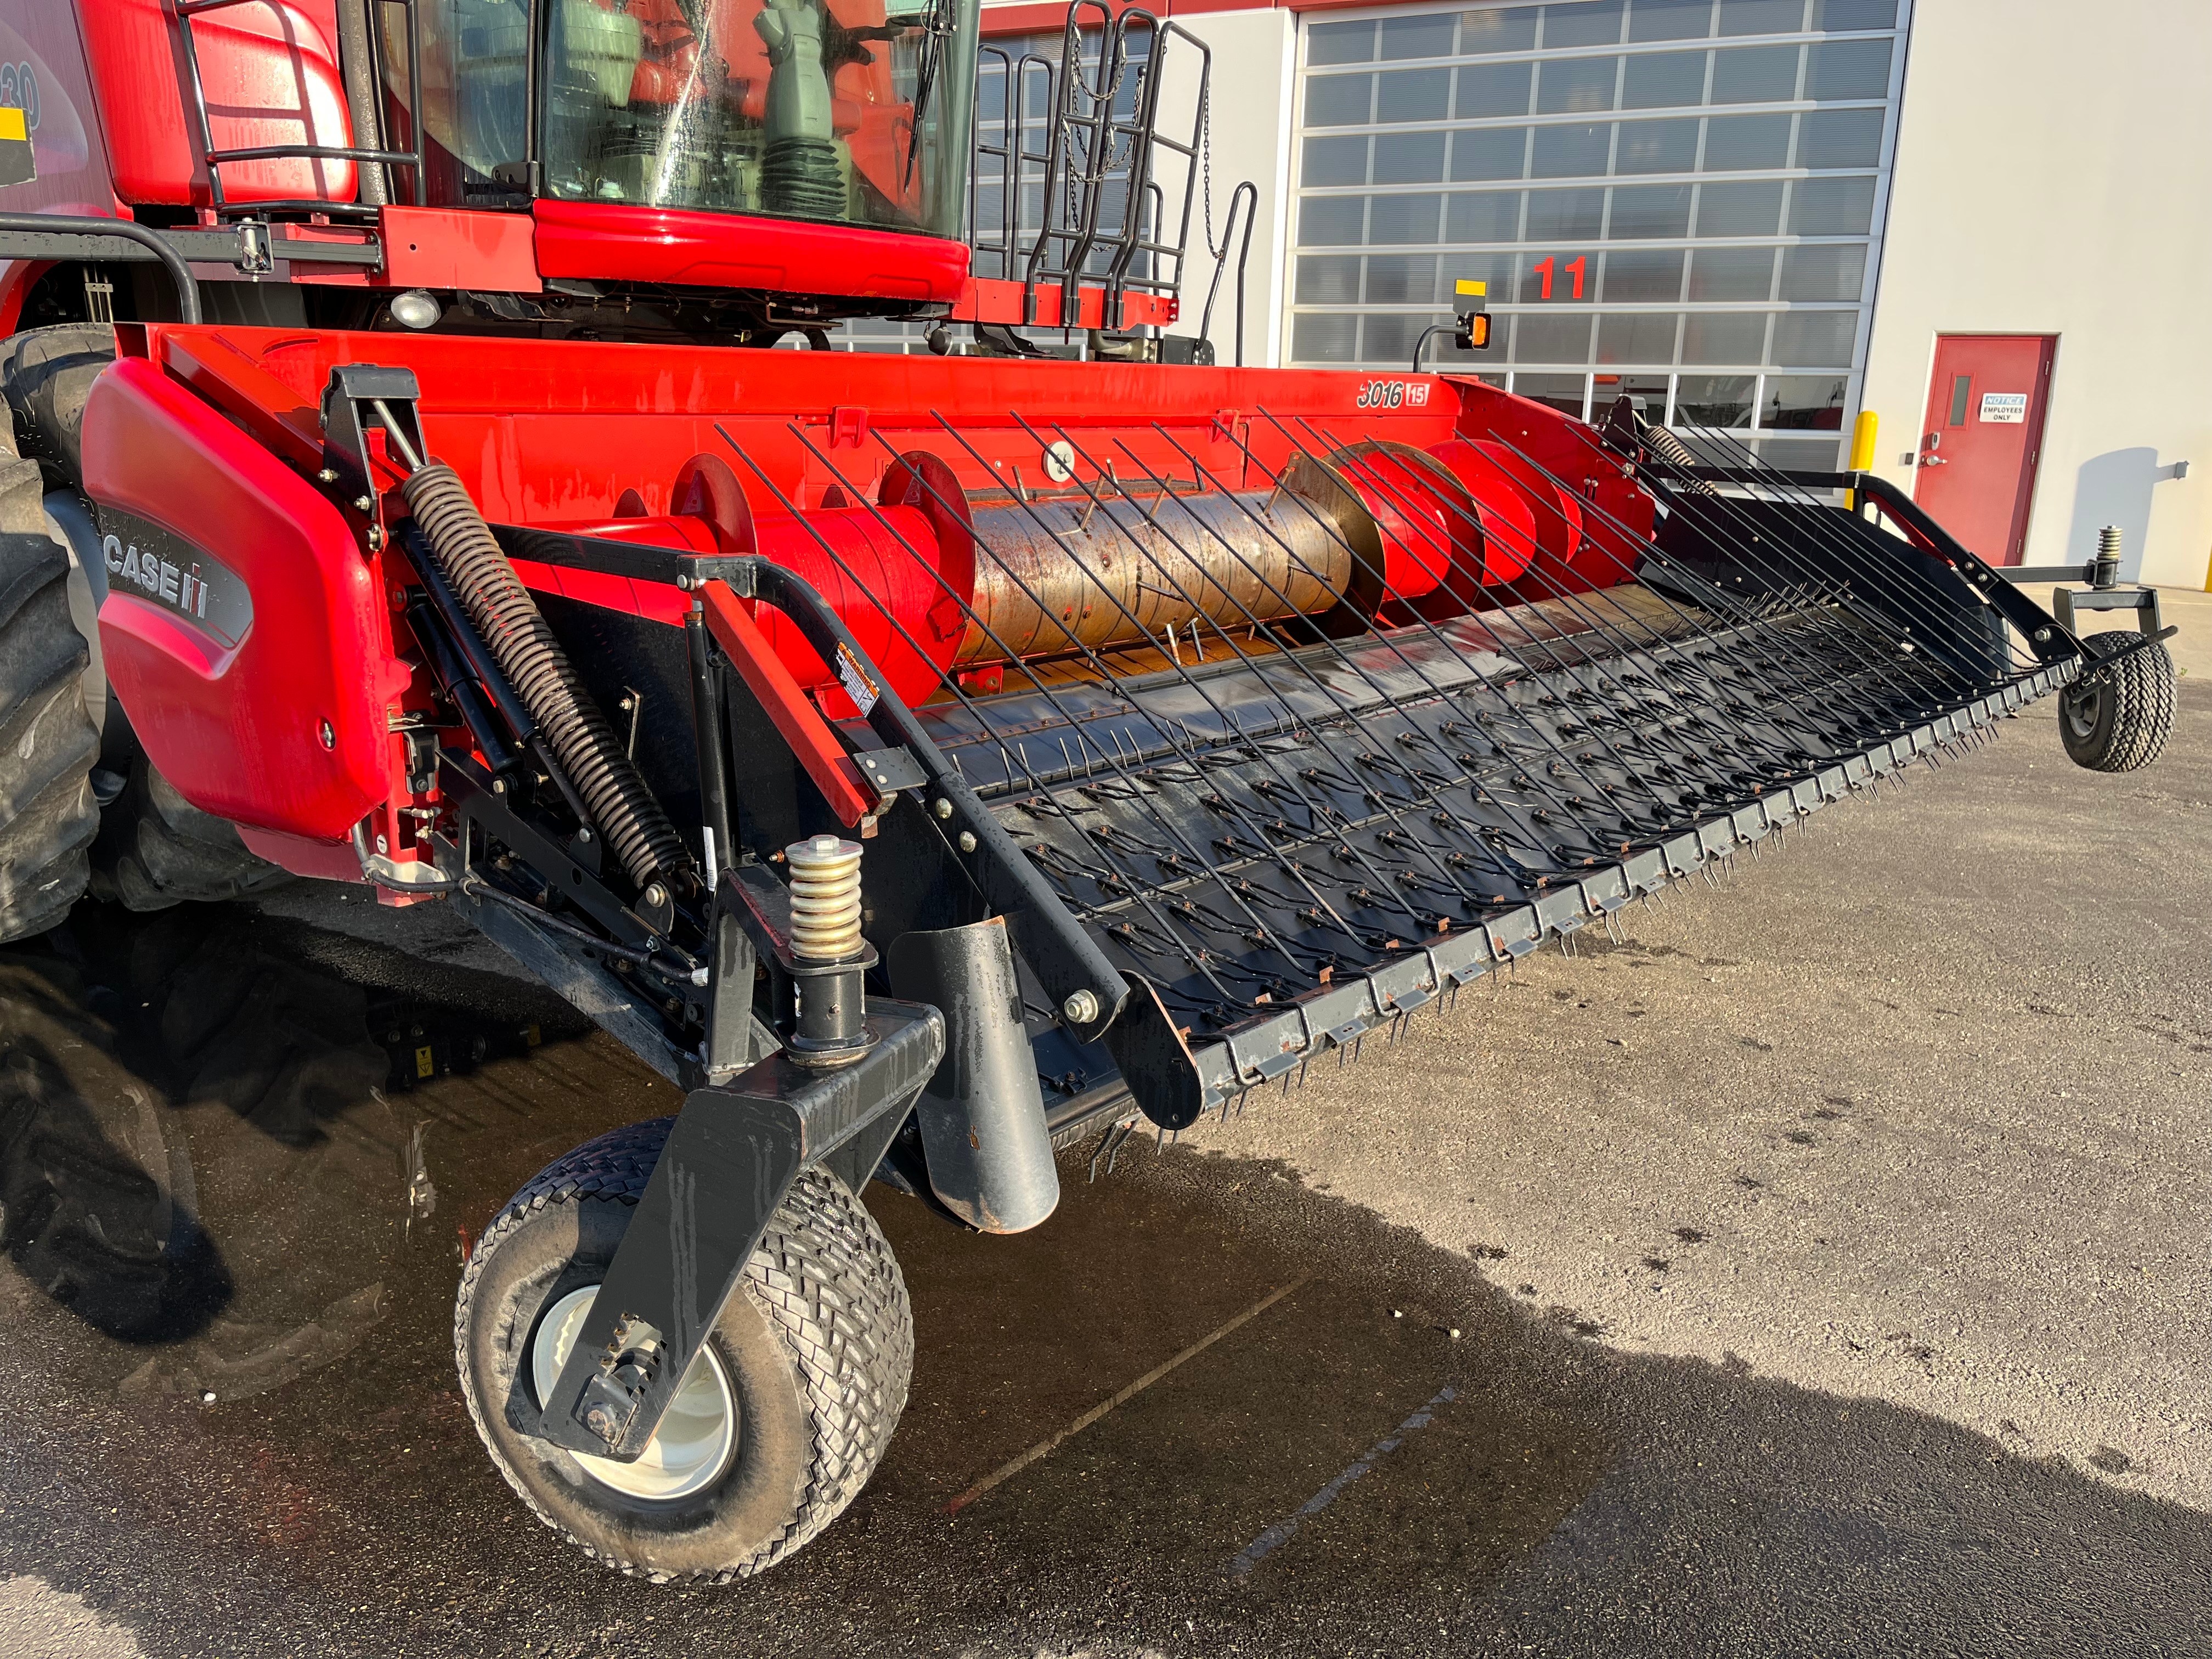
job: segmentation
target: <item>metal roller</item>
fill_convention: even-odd
[[[1061,655],[1141,644],[1200,617],[1224,629],[1331,611],[1355,587],[1356,562],[1350,548],[1362,544],[1363,526],[1342,522],[1348,503],[1302,470],[1273,492],[1081,495],[973,508],[975,615],[956,658],[960,665]]]

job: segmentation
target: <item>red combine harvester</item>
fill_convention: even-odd
[[[2051,691],[2076,760],[2121,770],[2156,755],[2172,705],[2158,626],[2080,639],[1875,477],[1773,472],[1718,434],[1669,431],[1623,398],[1599,429],[1462,377],[1220,368],[1171,324],[1204,152],[1204,49],[1174,25],[1126,10],[1051,64],[999,55],[981,113],[975,0],[0,0],[0,376],[14,418],[0,507],[0,934],[53,927],[86,890],[137,908],[242,894],[289,873],[371,884],[391,904],[448,904],[688,1093],[679,1115],[601,1137],[535,1176],[483,1236],[461,1284],[454,1336],[464,1390],[494,1461],[541,1517],[604,1564],[659,1579],[747,1575],[805,1543],[868,1479],[904,1404],[913,1332],[898,1267],[856,1195],[872,1174],[987,1232],[1036,1225],[1057,1202],[1054,1147],[1146,1120],[1170,1132],[1927,758]],[[856,319],[926,329],[928,356],[823,350]]]

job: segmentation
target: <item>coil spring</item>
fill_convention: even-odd
[[[791,943],[794,955],[810,961],[833,961],[859,954],[864,947],[861,928],[860,846],[826,834],[790,845],[785,851],[791,874]]]
[[[412,471],[401,490],[435,561],[586,805],[597,827],[633,879],[641,885],[659,876],[681,877],[692,867],[690,854],[592,699],[457,475],[442,462],[431,461]]]

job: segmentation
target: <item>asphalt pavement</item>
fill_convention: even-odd
[[[545,998],[450,947],[405,956],[406,921],[310,889],[274,905],[130,917],[86,908],[66,935],[0,954],[0,1655],[2181,1655],[2212,1651],[2212,1417],[2206,1375],[2212,1024],[2212,685],[2184,680],[2180,731],[2157,769],[2108,778],[2069,765],[2046,703],[1978,749],[1627,920],[1625,938],[1546,952],[1362,1054],[1162,1146],[1145,1133],[1091,1176],[1089,1144],[1063,1158],[1060,1212],[1020,1238],[969,1236],[879,1185],[867,1194],[912,1285],[919,1339],[910,1407],[881,1472],[842,1521],[784,1567],[728,1589],[653,1589],[591,1567],[526,1515],[481,1454],[453,1378],[450,1307],[465,1243],[530,1172],[599,1129],[672,1109],[675,1093]],[[1158,1380],[953,1512],[946,1508],[1005,1464],[1157,1370]]]

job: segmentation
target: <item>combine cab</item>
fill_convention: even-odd
[[[289,873],[369,884],[387,903],[449,905],[688,1093],[680,1115],[592,1141],[534,1177],[483,1237],[462,1283],[455,1337],[466,1397],[500,1468],[544,1519],[606,1565],[657,1578],[723,1578],[768,1566],[825,1526],[869,1476],[903,1405],[913,1334],[899,1270],[856,1194],[872,1175],[987,1232],[1037,1225],[1057,1201],[1054,1146],[1139,1118],[1173,1132],[1558,939],[1967,743],[2032,698],[2059,693],[2075,758],[2115,770],[2154,757],[2172,705],[2158,629],[2080,640],[1876,477],[1771,471],[1716,434],[1666,430],[1624,398],[1596,429],[1462,377],[1239,369],[1161,332],[1173,319],[1203,145],[1204,52],[1172,25],[1125,11],[1087,65],[1074,27],[1031,124],[1031,59],[978,116],[973,0],[888,11],[881,0],[108,0],[68,7],[3,8],[39,87],[15,181],[0,189],[5,385],[21,456],[6,474],[0,921],[12,936],[55,925],[85,890],[137,908],[241,893]],[[928,356],[760,349],[866,317],[927,331]]]

